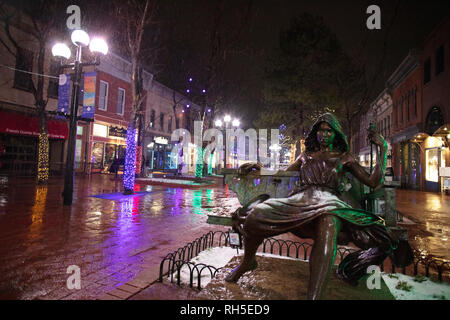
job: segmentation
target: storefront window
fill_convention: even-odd
[[[82,141],[81,139],[77,139],[76,141],[75,158],[75,162],[77,163],[81,162],[81,157],[82,145]]]
[[[77,135],[83,135],[83,127],[81,126],[77,126]]]
[[[126,153],[126,146],[122,145],[120,145],[118,149],[118,158],[121,159],[125,159]]]
[[[165,152],[166,150],[166,154],[165,161],[166,161],[165,165],[165,169],[176,169],[178,164],[178,157],[175,155],[172,157],[171,151],[173,146],[169,144],[170,145],[166,145]]]
[[[112,144],[106,144],[105,151],[105,159],[104,164],[105,166],[109,166],[114,160],[116,155],[116,145]]]
[[[101,167],[102,162],[103,164],[104,145],[104,144],[100,142],[96,142],[95,144],[94,142],[92,153],[92,162],[94,163],[94,167]]]
[[[426,179],[427,181],[438,182],[438,172],[439,168],[438,153],[438,148],[434,148],[432,149],[428,149],[425,154],[426,158]]]

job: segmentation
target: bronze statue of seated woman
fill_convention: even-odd
[[[394,238],[385,226],[383,219],[370,212],[353,208],[340,198],[344,190],[344,176],[347,171],[361,182],[373,188],[377,188],[383,183],[386,160],[387,144],[381,135],[369,130],[368,139],[377,146],[377,162],[373,172],[369,174],[359,164],[350,152],[346,137],[338,121],[332,114],[326,113],[319,118],[313,126],[305,141],[305,150],[287,170],[300,172],[299,186],[293,190],[287,198],[275,198],[261,197],[247,210],[239,210],[233,216],[234,227],[244,235],[244,255],[242,263],[227,276],[226,281],[235,282],[246,272],[257,268],[255,256],[257,249],[264,239],[289,232],[301,238],[313,239],[314,243],[309,260],[310,268],[310,279],[308,289],[308,299],[319,299],[324,292],[336,255],[337,245],[352,242],[362,250],[348,255],[338,266],[338,276],[345,281],[354,284],[366,273],[368,266],[381,264],[389,255],[398,267],[409,265],[412,261],[412,251],[408,243]],[[262,168],[260,164],[250,163],[240,167],[240,173],[245,174]]]

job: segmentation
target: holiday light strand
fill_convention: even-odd
[[[125,193],[132,193],[134,190],[135,179],[136,161],[136,143],[135,138],[136,130],[132,124],[130,124],[127,129],[127,137],[126,152],[124,168],[123,181]]]
[[[44,183],[48,181],[49,175],[49,144],[48,135],[45,133],[40,133],[39,137],[38,150],[38,176],[37,174],[38,183]]]
[[[205,150],[201,147],[198,147],[197,150],[197,158],[196,171],[195,176],[198,178],[202,178],[203,174],[203,158]]]

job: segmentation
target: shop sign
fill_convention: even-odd
[[[94,122],[93,130],[93,134],[94,136],[105,137],[106,139],[107,135],[107,126],[95,123]]]
[[[160,144],[167,145],[168,143],[168,139],[167,139],[163,137],[155,137],[154,139],[155,143]]]
[[[109,129],[109,136],[119,137],[122,138],[126,138],[127,134],[127,132],[126,128],[110,126]]]

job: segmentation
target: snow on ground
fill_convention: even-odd
[[[446,283],[438,283],[431,281],[428,277],[419,276],[413,277],[397,273],[393,274],[382,273],[382,277],[392,294],[396,300],[450,300],[450,286]],[[228,247],[215,247],[202,251],[198,256],[189,261],[195,264],[203,264],[217,268],[223,267],[236,255],[243,256],[243,250],[239,250]],[[190,278],[190,272],[188,266],[183,266],[180,273],[181,283],[189,286]],[[201,287],[204,288],[211,280],[211,274],[206,268],[201,274]],[[262,256],[283,259],[300,260],[290,257],[283,257],[278,255],[263,253],[257,253],[258,256]],[[198,274],[194,273],[193,286],[197,285],[196,275]],[[173,276],[176,278],[176,271]]]
[[[228,247],[214,247],[203,251],[197,256],[190,260],[193,264],[203,264],[214,267],[217,269],[225,266],[233,257],[237,255],[239,256],[243,255],[243,250],[239,250]],[[181,268],[180,275],[180,281],[184,284],[189,285],[190,281],[190,268],[186,265]],[[201,288],[205,287],[211,280],[210,272],[206,269],[201,272]],[[283,257],[278,255],[263,253],[257,253],[258,256],[272,257],[277,258],[283,259],[300,260],[295,258],[287,257]],[[194,276],[193,285],[196,286],[197,282],[197,272],[195,271]],[[174,272],[174,278],[176,279],[177,272]]]
[[[195,264],[203,264],[217,268],[220,268],[226,265],[234,256],[238,254],[237,250],[230,247],[216,247],[212,248],[209,248],[199,253],[200,254],[189,261]],[[183,284],[189,285],[190,281],[190,269],[187,264],[181,267],[180,276],[180,282]],[[201,272],[201,288],[205,287],[211,280],[211,273],[206,269]],[[193,284],[195,287],[197,283],[197,274],[195,270]],[[243,254],[243,250],[239,250],[239,254]],[[177,272],[174,273],[174,279],[177,275]]]
[[[419,276],[413,277],[398,273],[390,274],[382,273],[382,277],[392,294],[396,300],[450,300],[450,285],[444,282],[440,283],[434,282],[427,277]]]

